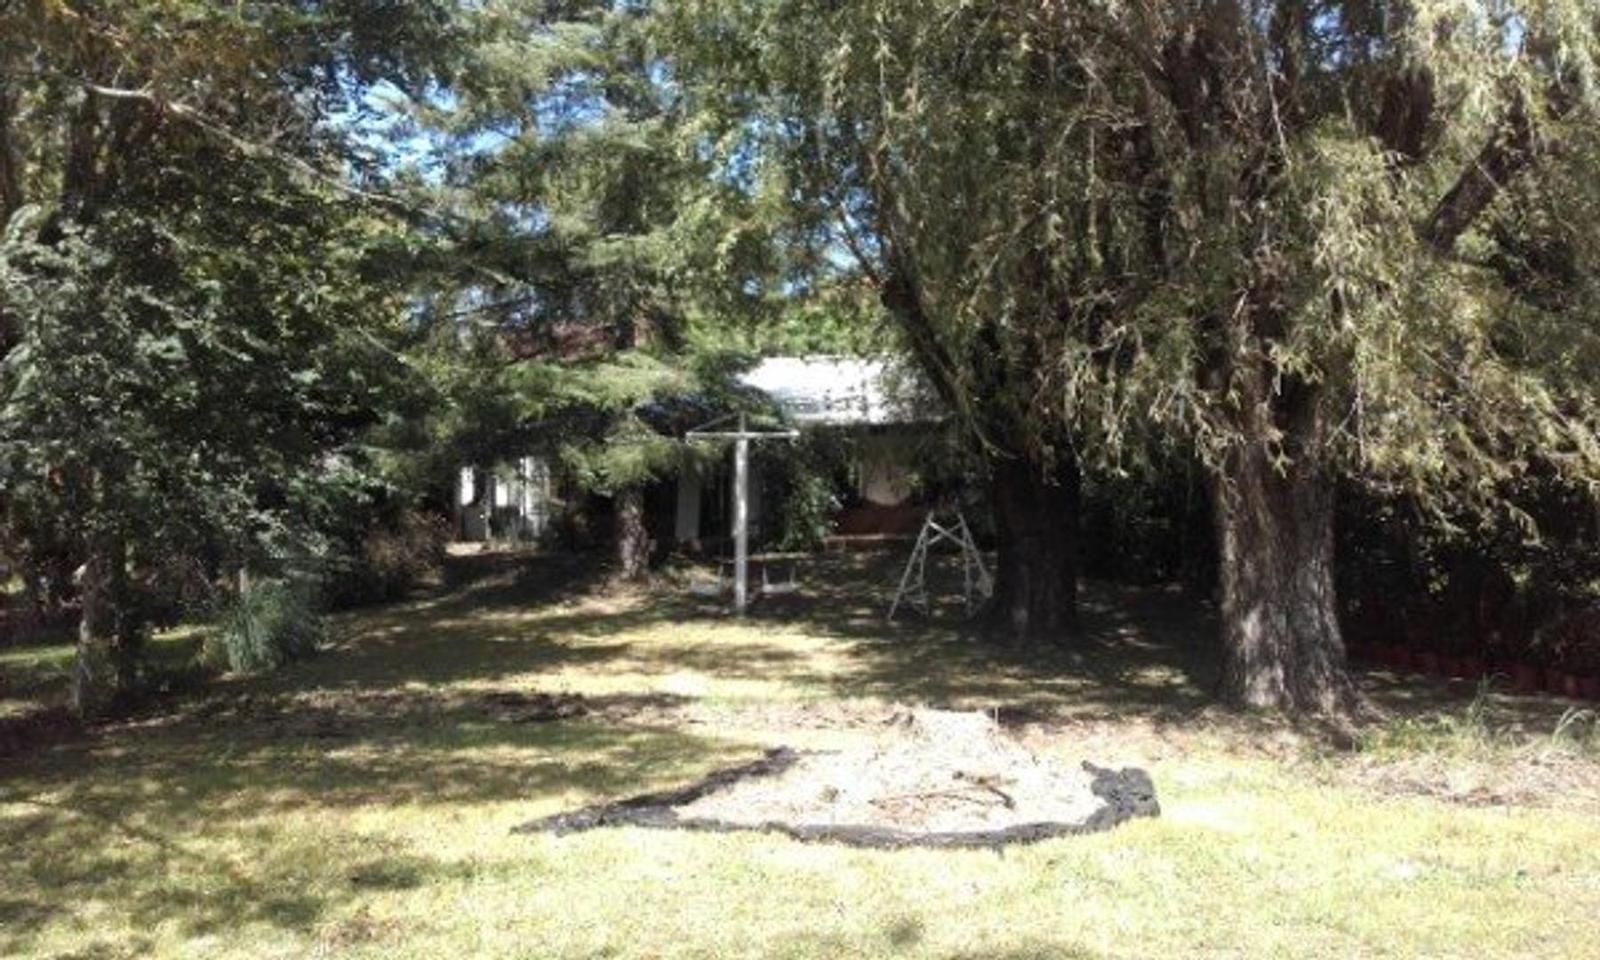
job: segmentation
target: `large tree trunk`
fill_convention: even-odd
[[[1075,462],[1064,462],[1050,473],[1020,457],[997,462],[992,471],[991,494],[998,537],[998,561],[991,617],[1019,640],[1062,639],[1076,622],[1079,476]]]
[[[1339,716],[1358,709],[1361,701],[1346,670],[1346,656],[1337,616],[1334,568],[1335,485],[1329,475],[1296,462],[1281,474],[1271,462],[1263,445],[1253,444],[1236,452],[1214,484],[1214,501],[1220,556],[1220,582],[1223,655],[1221,697],[1238,707]]]
[[[644,493],[642,487],[632,486],[616,491],[614,502],[614,521],[619,577],[628,580],[637,580],[644,577],[648,569],[651,550],[651,544],[645,520]]]
[[[135,607],[127,570],[126,546],[118,541],[94,547],[78,575],[81,610],[71,697],[72,710],[83,720],[110,716],[125,707],[137,689],[146,626]]]

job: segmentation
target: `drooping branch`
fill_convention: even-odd
[[[3,235],[12,215],[22,204],[20,166],[12,138],[12,126],[15,113],[16,94],[6,86],[0,84],[0,235]],[[15,342],[17,335],[4,309],[0,307],[0,358],[6,357]]]
[[[20,165],[12,135],[12,130],[18,98],[16,93],[6,85],[0,85],[0,230],[8,222],[11,215],[22,205]]]
[[[1438,251],[1446,253],[1452,250],[1457,240],[1492,205],[1509,181],[1532,166],[1540,152],[1551,150],[1551,145],[1542,141],[1525,94],[1518,92],[1513,97],[1502,125],[1458,177],[1452,187],[1435,207],[1424,230],[1424,239]],[[1552,61],[1551,44],[1547,38],[1535,36],[1526,41],[1530,55],[1542,61],[1550,79],[1544,91],[1543,103],[1550,120],[1559,121],[1571,114],[1577,105],[1575,74]]]
[[[901,265],[892,265],[880,289],[880,301],[903,332],[911,349],[940,399],[954,410],[965,411],[967,407],[966,392],[958,378],[954,359],[939,336],[932,318],[928,314],[916,282]]]

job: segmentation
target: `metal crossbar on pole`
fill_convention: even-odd
[[[926,580],[927,553],[935,546],[947,542],[957,547],[962,559],[964,605],[969,616],[976,610],[979,596],[986,599],[993,594],[993,582],[963,513],[956,510],[953,524],[940,523],[938,511],[931,511],[926,518],[903,572],[886,619],[892,620],[902,604],[918,609],[926,616],[931,614],[931,603]]]
[[[734,441],[734,477],[733,520],[735,548],[734,579],[734,611],[741,615],[747,610],[749,595],[748,561],[749,557],[749,464],[750,442],[777,439],[793,441],[799,437],[798,431],[790,429],[750,429],[745,413],[738,416],[737,430],[712,429],[732,418],[724,418],[686,434],[686,439],[693,441],[730,440]]]

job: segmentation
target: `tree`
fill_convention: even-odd
[[[1182,3],[887,2],[762,5],[706,0],[674,6],[682,77],[724,138],[789,170],[805,223],[858,256],[922,363],[981,436],[1008,453],[1065,448],[1112,463],[1141,436],[1184,437],[1208,465],[1220,548],[1225,698],[1237,705],[1337,713],[1357,705],[1345,667],[1332,578],[1334,479],[1345,475],[1427,501],[1497,506],[1495,490],[1534,467],[1595,477],[1593,242],[1565,212],[1594,209],[1596,20],[1583,3],[1196,0]],[[1547,278],[1553,249],[1562,251],[1563,302],[1541,302],[1505,263]]]
[[[1062,112],[1035,74],[1039,64],[1022,47],[985,49],[983,44],[1001,39],[978,7],[935,3],[754,5],[710,0],[674,5],[662,14],[671,62],[709,149],[731,170],[753,169],[745,179],[782,203],[790,239],[815,250],[809,261],[824,278],[842,268],[869,284],[917,366],[984,455],[1000,543],[994,614],[1017,636],[1055,637],[1073,621],[1076,600],[1079,440],[1059,412],[1040,402],[1063,331],[1070,329],[1075,305],[1057,256],[1077,238],[1058,235],[1060,220],[1042,215],[1059,184],[1047,177],[1009,175],[1042,161]]]
[[[613,498],[618,570],[627,579],[643,575],[649,550],[643,503],[645,483],[676,468],[681,451],[641,417],[647,406],[677,394],[720,388],[699,358],[726,347],[690,333],[712,316],[758,307],[766,247],[761,234],[736,227],[743,200],[713,179],[706,161],[695,156],[672,110],[672,91],[661,82],[642,7],[598,1],[567,4],[510,0],[485,6],[469,20],[470,41],[447,95],[411,104],[447,173],[426,188],[430,204],[452,210],[441,271],[431,279],[432,321],[446,331],[435,345],[462,360],[486,349],[491,370],[455,393],[457,422],[451,447],[475,446],[477,463],[539,450],[560,459],[586,487]]]
[[[54,1],[7,5],[0,13],[0,197],[6,222],[0,260],[0,499],[8,524],[49,525],[83,565],[76,704],[85,715],[112,710],[136,685],[145,621],[131,579],[172,550],[220,545],[237,557],[248,555],[305,511],[333,457],[377,414],[387,384],[404,373],[384,342],[399,320],[398,300],[365,273],[366,253],[386,231],[369,194],[320,165],[340,144],[326,120],[356,85],[382,71],[401,83],[416,79],[397,66],[445,21],[438,7],[420,3],[403,17],[383,3],[281,4],[242,12],[205,3],[73,3]]]
[[[1555,187],[1566,203],[1591,205],[1596,194],[1572,178],[1596,167],[1597,154],[1579,116],[1592,116],[1596,22],[1578,3],[1499,10],[1488,5],[1349,2],[1318,9],[1306,3],[1229,4],[1084,20],[1055,7],[1051,35],[1081,57],[1093,55],[1082,31],[1092,29],[1115,54],[1099,64],[1128,91],[1096,106],[1132,124],[1145,158],[1119,173],[1116,156],[1091,155],[1126,203],[1128,222],[1142,209],[1158,208],[1162,224],[1131,241],[1159,247],[1154,274],[1162,286],[1125,314],[1130,330],[1172,350],[1183,366],[1149,365],[1152,407],[1186,410],[1181,421],[1209,462],[1220,552],[1225,699],[1240,705],[1340,714],[1359,704],[1346,674],[1334,587],[1334,502],[1337,477],[1350,476],[1436,504],[1464,500],[1492,510],[1498,490],[1530,468],[1596,476],[1593,382],[1571,378],[1568,362],[1596,370],[1589,304],[1540,305],[1509,284],[1492,251],[1530,239],[1516,224],[1514,192]],[[1126,338],[1100,347],[1128,351],[1130,376],[1159,355]],[[1525,337],[1541,327],[1567,359],[1529,349]],[[1578,272],[1593,278],[1600,263],[1588,256]]]

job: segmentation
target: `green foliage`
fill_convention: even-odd
[[[1457,515],[1451,525],[1440,525],[1429,512],[1406,500],[1373,496],[1359,489],[1349,490],[1340,507],[1339,582],[1352,634],[1384,643],[1402,635],[1441,651],[1545,660],[1558,657],[1564,648],[1574,654],[1586,647],[1579,637],[1562,635],[1569,620],[1600,603],[1600,557],[1594,505],[1587,492],[1548,478],[1507,489],[1502,493],[1536,529],[1505,516]]]
[[[208,638],[204,657],[212,663],[237,673],[253,673],[274,670],[292,661],[313,655],[322,643],[326,634],[317,591],[309,581],[291,578],[256,581],[244,590],[223,612],[215,634]]]
[[[1090,471],[1084,478],[1081,494],[1083,557],[1087,576],[1133,583],[1183,583],[1205,593],[1215,581],[1215,538],[1206,478],[1199,465],[1176,457],[1163,457],[1120,472]]]
[[[791,222],[810,225],[892,301],[919,362],[945,385],[980,433],[1024,410],[1035,442],[1049,443],[1049,423],[1070,423],[1081,454],[1114,465],[1150,437],[1187,436],[1206,463],[1222,470],[1231,450],[1263,447],[1276,462],[1337,470],[1433,502],[1500,508],[1495,489],[1536,462],[1582,479],[1600,476],[1594,395],[1600,349],[1588,317],[1597,307],[1598,246],[1583,225],[1595,209],[1597,28],[1581,2],[1515,4],[1501,17],[1454,3],[1400,4],[1355,0],[1322,8],[1291,2],[1257,14],[1250,5],[980,4],[935,0],[780,5],[695,0],[663,15],[680,79],[728,164],[740,161],[786,183]],[[1313,405],[1318,429],[1304,433],[1250,420],[1264,388],[1275,406]],[[1501,149],[1511,166],[1481,208],[1471,201],[1481,151]]]
[[[277,558],[320,536],[314,525],[345,500],[346,474],[368,465],[352,443],[404,393],[411,375],[393,349],[404,329],[400,292],[373,265],[404,229],[387,217],[397,206],[358,187],[342,173],[359,115],[342,125],[329,122],[378,77],[415,90],[441,65],[431,40],[449,33],[452,17],[445,3],[390,4],[368,0],[227,7],[184,0],[134,0],[112,4],[27,3],[0,6],[0,69],[8,79],[0,95],[0,510],[34,568],[45,571],[101,559],[122,656],[136,656],[137,623],[150,608],[133,595],[152,567],[203,557],[207,566]]]
[[[772,499],[771,511],[776,520],[772,546],[781,551],[806,552],[822,549],[825,538],[832,533],[831,518],[841,505],[838,492],[849,483],[848,473],[853,442],[848,436],[814,431],[805,433],[794,443],[759,451],[757,460],[762,488]]]
[[[440,517],[414,510],[404,510],[391,520],[371,518],[377,522],[362,533],[350,557],[336,559],[331,565],[328,592],[332,603],[350,605],[396,599],[421,584],[438,577],[442,571],[451,534],[449,522]]]
[[[730,408],[729,357],[747,350],[749,338],[730,336],[736,317],[748,328],[777,309],[779,282],[772,240],[744,190],[719,178],[676,98],[652,34],[653,15],[646,5],[593,2],[553,5],[535,0],[500,0],[468,11],[460,68],[443,97],[413,99],[402,107],[426,134],[432,150],[415,165],[439,169],[421,194],[457,212],[434,257],[438,269],[424,279],[429,342],[416,355],[441,392],[425,431],[427,470],[439,484],[460,463],[486,465],[535,452],[559,463],[586,489],[608,495],[670,473],[695,456],[672,438]]]
[[[799,471],[786,491],[778,512],[780,530],[776,546],[781,551],[814,551],[823,547],[825,538],[832,532],[830,518],[839,505],[834,486],[828,477],[805,471]]]
[[[690,316],[685,337],[692,350],[715,353],[732,349],[754,356],[813,355],[874,356],[892,352],[897,345],[874,291],[862,284],[840,282],[789,297],[761,308],[739,313],[703,313]]]

